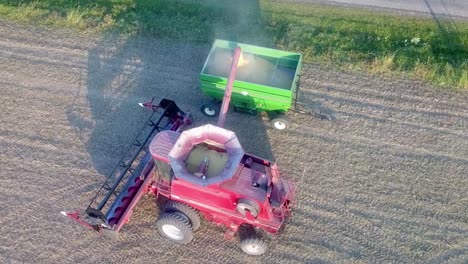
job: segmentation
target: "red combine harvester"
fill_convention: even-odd
[[[269,161],[244,152],[234,132],[223,129],[241,50],[236,47],[217,126],[207,124],[181,132],[184,127],[191,123],[190,115],[181,111],[173,101],[164,99],[156,106],[151,102],[140,105],[153,111],[145,127],[140,133],[129,151],[106,181],[84,212],[63,212],[61,213],[82,224],[106,235],[115,237],[124,224],[128,222],[134,207],[144,193],[153,193],[157,198],[163,196],[166,202],[156,223],[158,231],[164,236],[180,244],[188,244],[193,238],[193,234],[200,226],[200,215],[213,222],[228,227],[224,237],[231,239],[241,229],[241,249],[246,253],[252,255],[261,255],[266,251],[267,245],[263,239],[265,236],[272,237],[279,232],[290,215],[295,188],[292,182],[280,177],[277,166]]]

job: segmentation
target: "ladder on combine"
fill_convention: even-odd
[[[178,131],[191,122],[190,116],[179,109],[175,102],[167,99],[162,99],[158,105],[153,105],[154,97],[150,102],[140,105],[153,111],[143,127],[138,134],[127,152],[122,158],[93,198],[82,215],[79,211],[70,213],[63,212],[61,213],[97,231],[105,230],[118,232],[122,227],[128,221],[134,207],[142,195],[147,189],[149,184],[154,180],[151,171],[154,166],[154,162],[148,150],[148,143],[155,134],[163,130],[167,130]]]

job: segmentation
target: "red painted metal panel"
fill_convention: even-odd
[[[252,199],[256,201],[262,205],[266,198],[266,189],[259,187],[254,187],[252,184],[254,180],[257,176],[262,177],[260,172],[247,168],[243,166],[239,166],[238,171],[238,175],[232,179],[228,181],[221,184],[222,187],[234,193],[236,193],[244,197]],[[263,176],[268,178],[268,175]]]
[[[209,220],[222,225],[232,228],[232,226],[239,226],[245,223],[265,229],[266,232],[277,233],[283,222],[283,218],[274,216],[271,212],[271,208],[266,200],[259,204],[261,209],[260,213],[257,218],[241,215],[236,209],[236,203],[239,198],[245,198],[244,192],[239,192],[239,190],[231,190],[217,184],[205,187],[196,185],[182,180],[173,180],[172,185],[172,189],[170,199],[177,200],[187,204],[198,210]]]
[[[180,135],[179,133],[172,131],[162,131],[155,136],[150,144],[149,149],[150,152],[153,157],[154,158],[160,160],[167,161],[168,163],[168,155],[172,148],[175,144]]]

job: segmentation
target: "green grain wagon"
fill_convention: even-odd
[[[213,98],[216,102],[203,105],[201,109],[206,116],[216,116],[219,112],[219,103],[223,97],[235,47],[240,47],[242,51],[232,92],[231,102],[236,110],[256,114],[260,111],[267,112],[274,128],[281,130],[288,128],[289,122],[284,113],[295,106],[302,63],[302,54],[289,52],[233,42],[222,40],[215,40],[200,75],[201,89],[205,94]]]

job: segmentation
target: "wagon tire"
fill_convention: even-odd
[[[243,252],[249,255],[254,255],[256,256],[264,254],[267,250],[268,246],[266,242],[259,238],[253,237],[248,237],[242,240],[240,246]]]
[[[201,111],[205,116],[212,117],[216,117],[219,113],[220,109],[217,105],[210,103],[211,104],[206,104],[202,105],[201,110]]]
[[[190,223],[177,214],[171,213],[162,213],[156,223],[159,233],[165,237],[179,244],[188,244],[193,238],[193,231]]]
[[[274,129],[282,131],[288,129],[290,125],[290,122],[289,118],[283,115],[281,116],[279,116],[271,120],[271,123]]]
[[[172,213],[177,214],[186,220],[190,223],[193,230],[193,231],[197,231],[201,225],[201,221],[199,213],[193,208],[189,206],[179,202],[173,201],[168,201],[164,206],[164,213]]]

